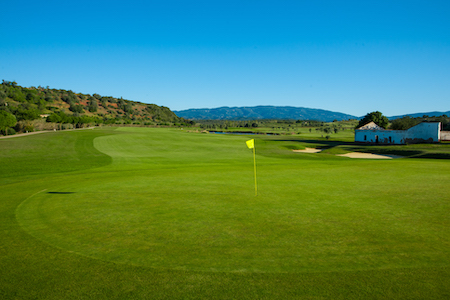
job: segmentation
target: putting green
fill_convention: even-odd
[[[337,158],[322,163],[259,156],[259,173],[260,195],[254,198],[252,158],[241,137],[219,137],[166,133],[148,136],[149,131],[134,129],[128,134],[107,136],[95,139],[96,148],[112,157],[112,163],[108,166],[49,179],[45,188],[27,199],[17,207],[16,216],[19,223],[29,234],[56,247],[85,256],[112,262],[167,269],[232,272],[290,272],[348,270],[450,265],[447,244],[449,233],[440,231],[445,224],[432,222],[438,216],[448,223],[448,203],[437,200],[445,195],[433,169],[423,169],[430,177],[416,176],[413,171],[418,166],[401,162],[355,162]],[[399,164],[408,169],[394,182],[379,176],[384,172],[398,172]],[[423,197],[417,190],[429,195],[428,202],[435,198],[434,207],[420,202]],[[407,185],[411,188],[410,194],[395,187]],[[363,166],[365,171],[363,179],[359,171]]]

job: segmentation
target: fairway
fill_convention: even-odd
[[[258,170],[258,196],[254,196],[253,160],[252,151],[244,145],[249,136],[219,135],[188,133],[178,129],[138,128],[118,128],[79,132],[57,132],[0,141],[2,167],[0,191],[6,197],[2,202],[4,241],[9,241],[0,250],[10,254],[0,262],[9,270],[10,278],[14,278],[14,256],[18,260],[28,246],[63,264],[63,257],[77,265],[81,272],[104,274],[127,271],[138,277],[149,277],[147,284],[162,284],[161,280],[175,281],[180,286],[194,286],[193,290],[182,288],[183,292],[153,291],[155,298],[196,298],[228,298],[288,298],[292,296],[332,298],[369,298],[376,291],[385,297],[445,298],[449,291],[448,284],[450,261],[450,203],[448,195],[450,160],[429,159],[357,160],[324,153],[310,154],[295,153],[279,146],[280,138],[267,136],[255,138]],[[14,283],[3,277],[3,291],[3,295],[13,295]],[[141,298],[148,287],[141,287],[133,295]],[[21,270],[34,278],[32,265]],[[218,291],[231,286],[230,294],[217,295]],[[55,152],[62,156],[56,162],[49,159]],[[132,275],[128,284],[140,286]],[[214,286],[207,292],[200,292],[205,285]],[[203,278],[194,284],[191,279],[197,275]],[[52,267],[45,272],[50,279],[53,275]],[[273,282],[282,279],[283,283],[277,287]],[[15,251],[19,244],[26,248]],[[118,273],[110,278],[110,286]],[[65,150],[55,150],[65,144]],[[37,254],[27,254],[30,260]],[[56,146],[49,150],[47,143]],[[80,295],[73,291],[74,298]]]

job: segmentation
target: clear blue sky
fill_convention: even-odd
[[[393,0],[325,1],[271,1],[220,0],[196,1],[113,1],[24,1],[2,1],[0,23],[0,79],[14,80],[21,86],[48,86],[59,89],[70,89],[76,92],[118,97],[166,106],[174,110],[231,106],[282,105],[325,109],[361,116],[376,109],[389,116],[409,113],[450,110],[450,1],[397,1]]]

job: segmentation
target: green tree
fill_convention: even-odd
[[[6,134],[7,134],[7,130],[9,127],[13,127],[17,122],[16,117],[10,113],[7,112],[3,110],[1,110],[0,113],[0,130],[3,129],[5,133]]]
[[[61,116],[55,113],[54,113],[50,115],[46,118],[47,122],[49,122],[60,123],[62,120]]]
[[[50,102],[50,103],[54,101],[53,96],[51,94],[47,94],[45,97],[45,101]]]
[[[401,118],[393,120],[391,125],[391,129],[396,130],[406,130],[420,123],[422,121],[419,119],[415,119],[408,116],[406,116]]]
[[[90,98],[89,104],[88,106],[88,110],[91,112],[97,112],[98,106],[97,100],[94,98]]]
[[[100,101],[101,101],[101,103],[102,107],[106,108],[107,107],[108,99],[109,98],[103,97],[102,97]]]
[[[39,100],[39,96],[38,96],[36,91],[34,90],[28,90],[26,94],[26,100],[31,103],[37,103]]]
[[[3,102],[6,100],[7,94],[3,89],[0,89],[0,101],[4,101]],[[0,105],[2,105],[2,102],[0,102]]]
[[[32,108],[28,106],[25,106],[20,108],[15,112],[16,117],[17,116],[18,121],[23,120],[32,120],[39,119],[40,117],[40,111],[36,109]]]
[[[389,123],[389,121],[387,117],[383,116],[381,112],[377,111],[366,114],[361,121],[360,119],[358,126],[357,124],[357,128],[358,128],[367,124],[371,122],[373,122],[379,126],[386,129],[388,127]]]
[[[69,110],[75,113],[82,113],[84,112],[83,107],[84,106],[80,105],[71,104],[71,107],[70,105]]]
[[[131,103],[127,103],[123,108],[124,112],[128,113],[132,113],[133,112],[133,108]]]

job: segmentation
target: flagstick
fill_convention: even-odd
[[[257,185],[256,168],[256,155],[255,144],[254,139],[252,139],[247,141],[246,140],[246,144],[248,148],[253,149],[254,163],[254,168],[255,186],[255,196],[257,196]]]
[[[255,147],[253,147],[254,164],[254,169],[255,185],[255,196],[257,196],[257,184],[256,169],[256,160],[255,151]]]

